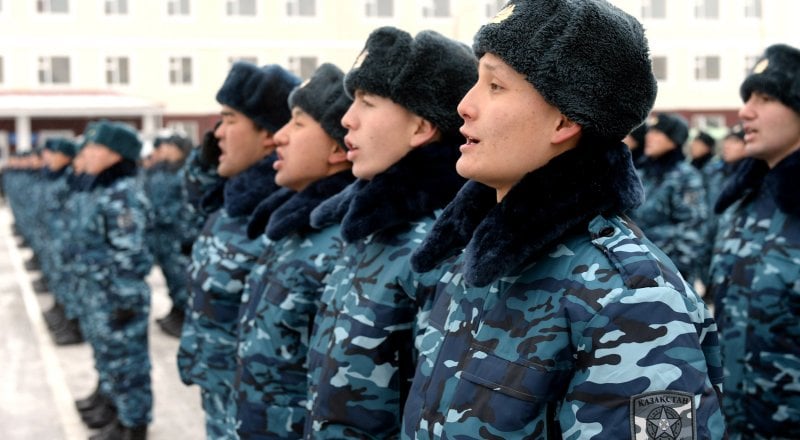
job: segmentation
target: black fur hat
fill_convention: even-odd
[[[55,152],[59,152],[69,157],[75,157],[79,148],[76,142],[72,140],[62,137],[56,137],[54,138],[48,138],[44,144],[43,149],[48,150]]]
[[[85,143],[90,143],[102,145],[117,153],[124,158],[130,160],[135,161],[139,158],[141,151],[142,143],[136,130],[129,125],[118,121],[101,120],[88,123],[84,133]]]
[[[621,140],[647,117],[654,103],[658,86],[652,72],[647,41],[641,24],[634,18],[604,0],[511,0],[490,22],[480,28],[474,38],[474,51],[479,58],[488,52],[496,55],[526,78],[544,98],[568,117],[582,126],[585,133],[602,139]]]
[[[699,131],[694,139],[699,141],[706,145],[711,151],[711,153],[715,151],[716,140],[708,133],[703,131]]]
[[[306,81],[289,95],[288,100],[289,108],[300,107],[320,124],[327,134],[337,141],[344,148],[344,137],[348,131],[341,125],[341,119],[348,109],[353,100],[345,92],[343,84],[344,72],[335,65],[328,63],[324,63],[318,67],[310,79]]]
[[[767,48],[761,58],[756,64],[749,75],[745,79],[740,88],[740,94],[743,101],[747,101],[753,91],[759,91],[774,97],[800,114],[800,50],[784,44],[775,44]]]
[[[345,78],[345,90],[352,97],[357,89],[388,98],[433,123],[446,135],[455,134],[463,122],[457,111],[458,103],[477,80],[477,60],[466,45],[445,37],[435,31],[425,30],[413,37],[403,30],[388,26],[376,29],[369,35],[364,48]]]
[[[682,147],[688,138],[689,130],[687,121],[681,116],[675,113],[662,113],[652,117],[648,122],[648,130],[658,130],[665,134],[678,148]]]
[[[226,105],[240,112],[251,119],[260,127],[274,133],[284,125],[290,118],[291,114],[286,104],[288,96],[293,89],[300,83],[300,79],[290,72],[277,65],[270,65],[259,67],[251,63],[243,62],[234,63],[216,97],[217,101],[221,104]]]

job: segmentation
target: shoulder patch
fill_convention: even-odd
[[[688,393],[673,391],[658,391],[631,396],[630,403],[631,437],[636,440],[696,440],[695,407],[693,395]]]

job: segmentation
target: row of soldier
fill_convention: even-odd
[[[800,424],[792,294],[798,294],[800,227],[792,183],[800,146],[800,50],[782,45],[771,46],[741,86],[744,158],[732,171],[714,205],[716,232],[711,229],[703,181],[680,156],[689,128],[677,115],[664,114],[649,122],[641,151],[646,158],[637,171],[628,145],[621,141],[650,114],[657,91],[642,27],[636,20],[603,0],[560,1],[514,0],[476,34],[472,50],[431,30],[412,35],[391,26],[374,30],[348,73],[324,63],[305,84],[279,65],[234,64],[215,98],[222,106],[220,123],[189,156],[181,170],[184,196],[193,209],[188,217],[202,226],[196,236],[163,238],[185,253],[189,250],[188,291],[177,363],[182,381],[200,387],[208,438],[725,438],[768,438],[796,438]],[[69,249],[72,295],[80,291],[78,320],[94,351],[98,390],[77,404],[93,414],[111,415],[95,439],[144,438],[151,417],[146,332],[149,292],[146,287],[145,204],[128,164],[137,158],[141,145],[127,126],[106,120],[88,126],[76,168],[91,175],[87,201],[74,203],[74,249]],[[689,281],[697,277],[715,301],[716,320]],[[710,254],[708,267],[685,252]]]

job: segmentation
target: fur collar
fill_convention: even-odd
[[[71,168],[69,165],[67,165],[57,170],[52,170],[47,167],[43,168],[43,175],[46,180],[55,180],[65,175]]]
[[[691,164],[697,169],[700,170],[713,158],[713,154],[709,153],[707,153],[691,160]]]
[[[496,191],[472,180],[459,193],[453,202],[449,204],[412,257],[414,270],[424,272],[432,269],[441,261],[457,253],[464,247],[465,281],[476,286],[486,286],[549,247],[571,229],[583,226],[598,214],[621,214],[638,206],[643,198],[643,190],[634,169],[628,147],[621,142],[613,146],[583,144],[551,160],[547,165],[528,174],[510,190],[500,204],[496,203]]]
[[[313,209],[325,200],[338,193],[348,185],[353,182],[354,178],[350,170],[346,170],[313,183],[307,188],[291,197],[286,203],[275,209],[273,215],[269,217],[269,221],[266,227],[266,236],[272,240],[278,240],[293,232],[301,232],[310,228],[310,215]]]
[[[289,199],[296,194],[293,190],[286,188],[279,188],[256,206],[251,215],[247,225],[247,235],[251,240],[256,238],[265,233],[265,229],[272,214]]]
[[[277,156],[273,153],[236,175],[228,179],[224,186],[223,198],[223,206],[230,217],[249,216],[259,203],[279,188],[274,181],[275,172],[272,166]]]
[[[665,173],[673,169],[681,162],[685,160],[685,156],[680,148],[676,148],[659,157],[653,158],[643,156],[640,168],[646,175],[654,175],[659,177],[663,177]]]
[[[721,213],[735,202],[759,191],[762,187],[774,195],[778,208],[791,215],[800,216],[800,194],[797,190],[798,178],[800,174],[800,149],[788,156],[770,170],[765,161],[752,158],[743,159],[735,171],[727,181],[725,186],[717,201],[714,209],[717,214]]]
[[[114,184],[118,180],[127,177],[135,177],[137,174],[137,166],[134,161],[127,159],[123,159],[93,177],[90,186],[91,189],[102,187],[108,187]]]
[[[311,225],[318,229],[333,223],[341,222],[343,238],[350,242],[362,239],[373,233],[406,224],[422,217],[432,215],[435,210],[442,208],[452,199],[465,181],[455,172],[455,163],[460,155],[456,141],[434,143],[413,150],[398,162],[369,181],[357,180],[340,193],[319,205],[311,214]]]
[[[173,162],[169,161],[159,161],[146,170],[150,173],[165,172],[172,173],[176,172],[182,168],[184,161]]]

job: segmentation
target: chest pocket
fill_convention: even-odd
[[[493,354],[477,350],[472,347],[451,402],[450,409],[446,418],[446,423],[464,423],[478,429],[486,430],[504,438],[547,438],[556,433],[560,434],[556,419],[556,409],[564,393],[571,375],[571,371],[557,370],[548,370],[531,365],[523,365],[503,359]]]

